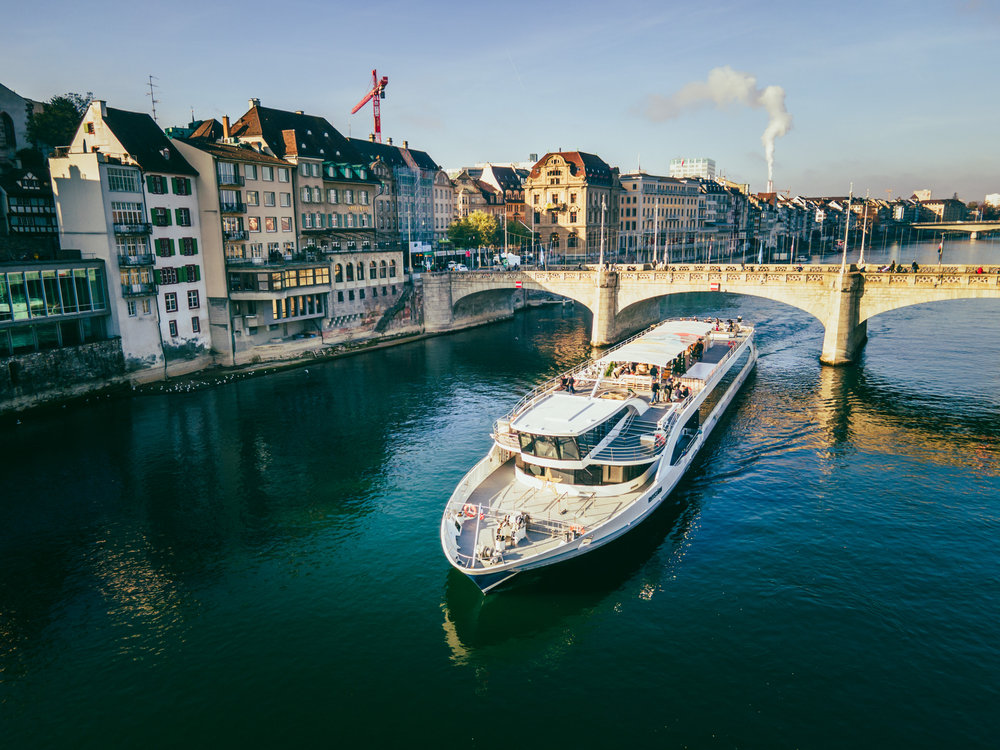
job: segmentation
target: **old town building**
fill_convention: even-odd
[[[121,336],[126,365],[130,371],[152,371],[150,377],[200,367],[211,351],[205,307],[207,295],[202,269],[200,219],[195,180],[199,175],[148,115],[110,108],[102,101],[93,101],[87,110],[71,145],[49,160],[60,230],[60,247],[77,249],[87,257],[102,258],[108,267],[111,317],[114,333]]]
[[[524,198],[531,226],[542,248],[552,262],[563,257],[568,263],[599,259],[603,245],[605,256],[618,245],[620,197],[622,190],[618,172],[596,155],[578,151],[547,153],[534,165],[525,181]]]

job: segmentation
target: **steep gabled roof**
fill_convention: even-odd
[[[535,179],[541,175],[541,165],[553,156],[559,156],[574,166],[574,174],[579,175],[582,170],[582,175],[590,182],[612,184],[612,169],[604,160],[593,154],[577,151],[560,151],[558,152],[549,152],[534,165],[530,173],[530,178]]]
[[[436,171],[440,168],[426,152],[392,145],[357,139],[349,139],[350,145],[370,163],[380,158],[391,167],[417,167],[422,170],[431,171]]]
[[[197,127],[189,137],[192,139],[200,139],[217,140],[223,137],[223,127],[215,118],[209,120],[203,121],[201,125]]]
[[[139,165],[144,171],[149,172],[197,176],[198,172],[184,159],[156,123],[148,114],[131,112],[107,107],[104,121],[126,151]]]
[[[232,126],[231,135],[235,137],[261,137],[276,156],[283,158],[288,156],[344,163],[362,163],[361,155],[354,150],[346,138],[323,117],[303,114],[255,105]],[[294,131],[294,139],[290,134],[285,131]]]
[[[278,165],[288,167],[288,163],[274,156],[259,151],[247,145],[240,145],[219,143],[191,136],[190,138],[178,138],[180,141],[220,159],[227,160]]]

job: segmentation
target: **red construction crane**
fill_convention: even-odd
[[[355,114],[365,105],[371,100],[373,102],[374,118],[374,135],[377,142],[381,143],[380,100],[385,98],[385,88],[388,82],[387,76],[383,76],[381,80],[378,78],[376,70],[372,70],[372,88],[352,110],[350,114]]]

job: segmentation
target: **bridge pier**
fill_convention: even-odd
[[[424,304],[424,327],[427,332],[437,332],[448,330],[453,326],[454,320],[452,289],[450,274],[442,273],[423,273],[422,277]]]
[[[859,322],[860,304],[864,289],[863,277],[858,274],[841,274],[834,278],[831,291],[829,313],[825,322],[825,332],[820,362],[827,365],[838,366],[853,364],[867,339],[867,321]]]
[[[618,283],[618,274],[601,268],[597,273],[597,303],[593,310],[593,314],[591,334],[591,345],[595,347],[603,347],[615,343],[618,339],[617,313]]]

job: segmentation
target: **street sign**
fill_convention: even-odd
[[[710,291],[720,291],[720,282],[711,282],[710,285]]]
[[[522,288],[522,281],[518,280],[519,281],[515,281],[515,288]]]

